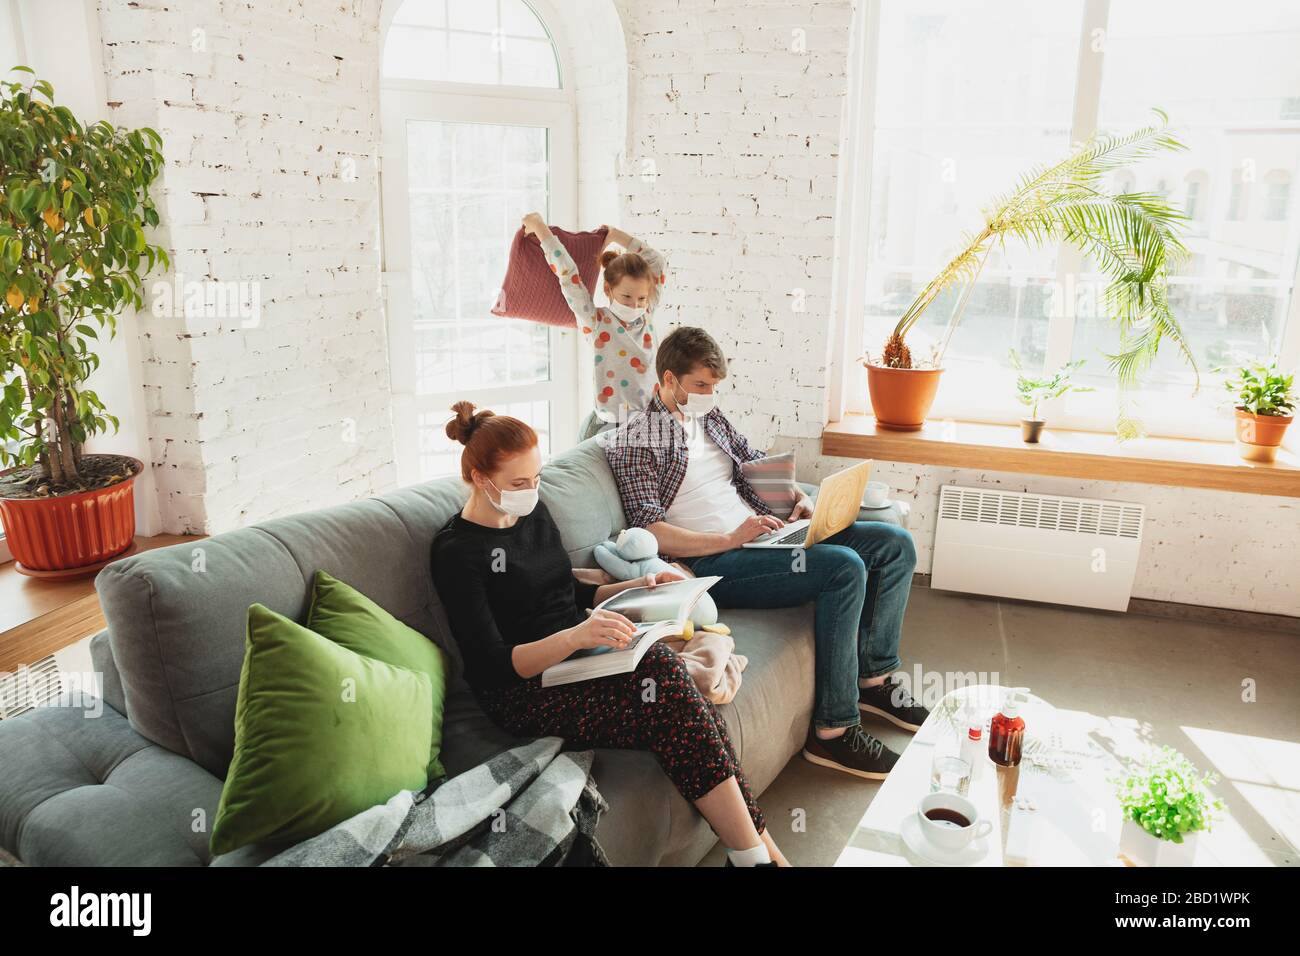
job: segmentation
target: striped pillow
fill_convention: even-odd
[[[787,452],[751,461],[741,465],[742,474],[760,499],[778,516],[784,517],[790,513],[801,494],[795,480],[795,452]]]

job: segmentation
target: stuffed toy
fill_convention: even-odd
[[[601,568],[619,581],[625,581],[654,572],[673,570],[672,566],[658,557],[659,547],[654,534],[645,528],[632,528],[621,531],[616,539],[595,546],[594,556]],[[718,633],[730,633],[726,626],[718,623],[718,612],[713,600],[706,592],[696,605],[687,624],[687,639],[694,628],[705,629]]]

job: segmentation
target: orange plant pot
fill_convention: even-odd
[[[1293,420],[1293,416],[1257,415],[1239,407],[1235,410],[1236,420],[1236,441],[1238,452],[1244,460],[1267,463],[1275,461],[1280,446],[1287,428]]]
[[[873,412],[878,426],[898,431],[916,431],[922,429],[938,389],[942,369],[899,369],[867,364],[868,386]]]
[[[0,521],[3,525],[7,542],[19,572],[39,576],[78,569],[91,573],[132,546],[135,528],[133,483],[144,467],[138,459],[133,459],[134,473],[124,480],[107,487],[59,497],[24,499],[0,497]]]

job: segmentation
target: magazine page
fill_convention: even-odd
[[[636,624],[673,620],[684,620],[703,594],[721,578],[716,576],[671,581],[652,588],[641,587],[628,589],[613,596],[600,604],[597,608],[621,613]]]

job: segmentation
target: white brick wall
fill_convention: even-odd
[[[663,308],[667,323],[701,325],[718,338],[733,365],[726,387],[726,407],[757,443],[771,446],[779,437],[809,438],[821,433],[827,390],[826,350],[831,291],[837,166],[852,4],[847,0],[781,3],[750,0],[618,0],[628,35],[630,64],[629,173],[621,178],[628,226],[657,238],[670,257],[673,286]]]
[[[206,280],[255,284],[260,301],[260,322],[247,313],[212,316],[189,306],[172,316],[154,296],[140,322],[151,448],[165,530],[216,532],[265,518],[369,495],[394,483],[393,448],[385,331],[379,288],[377,177],[379,0],[186,0],[99,0],[99,15],[112,120],[121,124],[153,126],[163,137],[167,165],[157,193],[175,274],[156,277],[162,282]]]

